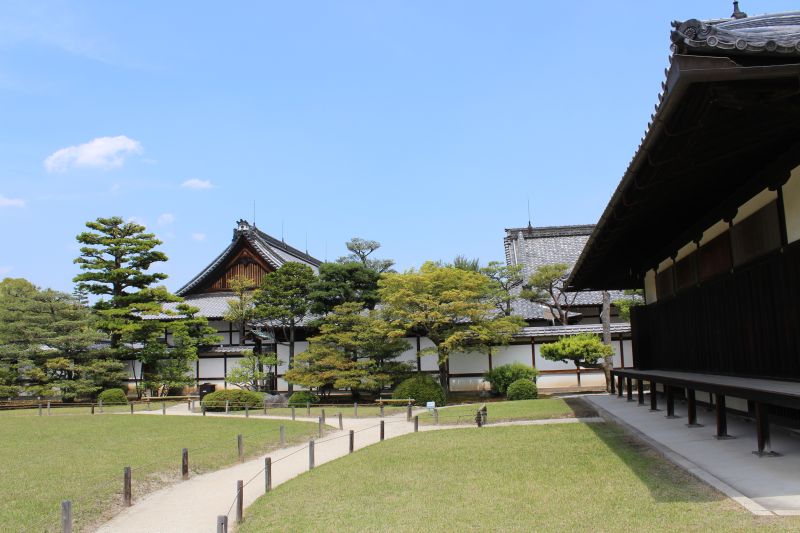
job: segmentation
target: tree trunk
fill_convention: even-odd
[[[289,331],[289,348],[288,369],[292,369],[295,350],[295,326],[290,324]],[[289,383],[288,386],[288,393],[291,395],[293,392],[293,384]]]
[[[440,384],[444,391],[446,397],[448,396],[450,391],[449,376],[449,368],[447,362],[447,357],[443,357],[439,353],[439,376]]]
[[[601,320],[603,333],[602,335],[604,344],[611,345],[611,336],[610,299],[610,295],[608,291],[603,291],[602,296]],[[606,384],[606,389],[609,393],[611,389],[611,375],[610,373],[613,366],[613,355],[603,359],[603,365],[602,363]]]

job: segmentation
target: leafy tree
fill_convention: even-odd
[[[86,223],[89,230],[78,235],[77,239],[82,245],[81,254],[75,261],[83,272],[74,278],[78,289],[102,297],[94,306],[101,329],[110,335],[113,357],[120,360],[133,359],[142,362],[142,374],[136,377],[137,394],[140,398],[148,384],[162,391],[187,380],[179,377],[182,370],[188,376],[188,362],[196,358],[197,346],[219,342],[205,318],[195,316],[198,310],[182,303],[182,299],[170,293],[165,287],[152,285],[167,278],[166,274],[152,271],[153,264],[167,260],[167,256],[155,248],[162,243],[143,226],[133,222],[125,222],[120,217],[99,218]],[[172,334],[172,345],[164,342],[164,323],[154,317],[172,318],[168,327]],[[173,310],[165,309],[165,303],[178,303]],[[166,359],[175,359],[179,362],[161,363]]]
[[[577,367],[598,368],[601,361],[605,358],[613,356],[613,348],[609,345],[603,343],[599,336],[592,334],[581,334],[561,337],[557,342],[542,345],[540,353],[546,359],[553,361],[571,362]]]
[[[312,299],[311,312],[315,314],[322,315],[330,312],[337,306],[349,302],[361,302],[369,309],[373,309],[378,301],[378,285],[379,273],[360,262],[343,262],[339,263],[325,263],[320,266],[319,275],[312,285],[309,297]]]
[[[256,307],[256,319],[262,319],[273,328],[280,328],[284,334],[284,338],[288,339],[289,353],[289,369],[293,367],[294,363],[296,331],[310,312],[312,301],[310,297],[311,287],[315,279],[314,271],[309,267],[300,263],[288,262],[276,270],[267,274],[263,277],[261,286],[255,293],[254,300]],[[293,385],[289,384],[289,393],[293,391]]]
[[[235,385],[241,388],[254,391],[264,391],[268,390],[273,374],[269,369],[280,364],[276,354],[272,353],[264,354],[254,353],[253,350],[248,350],[243,353],[243,357],[235,367],[229,371],[227,378],[227,382]]]
[[[406,332],[411,331],[427,336],[435,346],[422,351],[437,353],[440,381],[445,391],[449,391],[448,359],[451,353],[474,348],[487,349],[493,344],[507,343],[522,326],[524,322],[518,317],[499,315],[490,300],[492,285],[490,278],[478,273],[430,263],[424,264],[418,272],[413,270],[400,274],[383,275],[379,283],[379,292],[386,316],[393,326]]]
[[[357,399],[361,390],[373,391],[405,377],[411,369],[408,365],[394,360],[411,346],[401,338],[404,332],[382,319],[377,311],[364,311],[360,302],[348,302],[336,307],[321,320],[318,335],[309,339],[309,349],[296,357],[296,364],[284,377],[290,382],[318,389],[324,394],[333,389],[349,389]]]
[[[621,298],[617,299],[612,302],[618,309],[620,318],[627,322],[630,322],[631,308],[644,303],[643,294],[642,290],[637,289],[635,290],[627,290],[624,292],[625,296]]]
[[[457,255],[454,259],[452,265],[455,268],[475,272],[481,272],[480,260],[476,258],[474,259],[470,259],[463,255]]]
[[[255,308],[253,298],[253,294],[256,284],[253,280],[245,276],[235,276],[229,280],[229,286],[236,297],[227,301],[228,308],[224,315],[224,320],[237,324],[239,333],[239,344],[243,344],[246,331],[246,324],[255,317]]]
[[[522,297],[545,306],[551,311],[553,318],[563,325],[567,325],[569,317],[569,308],[573,305],[578,294],[577,292],[569,292],[565,290],[565,283],[570,271],[569,265],[564,263],[556,263],[539,266],[529,279],[527,287],[521,293]]]
[[[493,261],[479,271],[492,280],[493,285],[490,297],[490,301],[494,304],[496,308],[506,316],[511,316],[512,312],[512,303],[516,296],[512,294],[512,288],[523,282],[523,264],[511,265],[497,261]]]
[[[345,244],[351,254],[339,258],[337,262],[342,263],[359,262],[368,268],[379,273],[391,272],[391,268],[394,264],[394,260],[384,259],[376,259],[368,257],[382,245],[377,241],[362,239],[363,238],[355,237]]]

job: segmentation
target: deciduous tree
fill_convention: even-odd
[[[569,309],[574,303],[579,293],[566,291],[565,285],[570,269],[569,265],[564,263],[541,265],[530,277],[525,288],[521,293],[522,297],[545,306],[550,310],[554,320],[558,321],[562,325],[568,325]]]

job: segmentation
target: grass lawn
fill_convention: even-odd
[[[58,530],[60,501],[71,498],[78,531],[86,531],[120,508],[123,467],[132,466],[134,498],[180,478],[181,448],[189,448],[190,473],[201,473],[237,462],[236,434],[244,434],[245,454],[254,456],[279,444],[279,425],[284,424],[288,441],[301,441],[316,433],[316,424],[289,421],[229,419],[224,418],[107,414],[101,415],[43,416],[15,411],[0,414],[0,481],[0,530],[37,532]]]
[[[758,528],[767,531],[800,530],[800,517],[756,517],[706,485],[662,459],[645,446],[625,436],[617,427],[606,424],[572,424],[566,425],[475,428],[411,434],[374,445],[305,473],[261,498],[248,509],[240,532],[371,531],[413,532],[430,531],[746,531]]]
[[[300,406],[296,407],[295,413],[297,417],[307,417],[309,416],[316,418],[320,416],[323,408],[325,410],[326,418],[332,420],[340,411],[345,418],[353,418],[355,414],[353,404],[343,404],[339,405],[330,405],[322,407],[317,407],[311,406],[309,415],[305,406]],[[380,407],[373,405],[358,405],[358,418],[378,417],[380,414]],[[291,416],[291,408],[287,407],[269,407],[267,411],[268,416]],[[406,412],[406,406],[385,406],[384,411],[385,416]],[[263,408],[250,409],[250,414],[254,416],[263,415]],[[231,414],[235,414],[244,416],[244,410],[240,411],[231,411]],[[196,409],[199,409],[199,403]]]
[[[91,414],[91,406],[73,406],[70,404],[61,404],[53,403],[51,406],[50,416],[80,415]],[[33,407],[24,409],[10,409],[4,410],[0,409],[0,417],[5,416],[25,416],[38,415],[38,407]],[[134,412],[150,411],[154,412],[162,410],[162,402],[153,401],[149,405],[145,403],[134,403]],[[103,406],[103,413],[130,413],[130,404],[125,405],[107,405]],[[168,409],[179,403],[186,407],[186,402],[166,401],[164,403]],[[42,412],[43,416],[47,416],[46,402],[42,403]],[[95,414],[100,414],[100,407],[95,404]]]
[[[486,403],[487,409],[487,416],[489,423],[503,421],[559,418],[591,415],[581,402],[568,402],[559,398],[548,398],[532,400],[508,401]],[[475,424],[475,415],[482,403],[439,408],[439,424]],[[434,415],[428,411],[419,415],[421,424],[435,424]]]

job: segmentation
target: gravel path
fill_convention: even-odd
[[[245,508],[265,493],[264,456],[244,463],[214,472],[200,475],[149,494],[135,502],[97,530],[101,533],[149,533],[216,532],[216,516],[229,514],[229,528],[233,529],[236,512],[234,505],[237,479],[245,482],[243,503]],[[315,441],[315,466],[319,465],[349,454],[349,430],[355,430],[355,450],[380,442],[379,418],[344,419],[343,431],[338,430],[338,419],[328,419],[337,424],[335,429],[328,426],[326,436]],[[306,443],[273,451],[270,455],[272,462],[272,487],[277,486],[307,471],[309,464],[309,454]],[[414,424],[406,421],[405,413],[385,417],[385,438],[387,439],[413,432]],[[533,425],[561,423],[600,422],[600,418],[582,419],[571,418],[497,423],[487,427],[507,425]],[[463,428],[475,426],[419,426],[420,431]],[[181,415],[195,417],[183,407],[168,409],[168,416]],[[316,418],[297,417],[298,421],[317,422]],[[141,414],[162,415],[159,411]],[[274,419],[284,417],[268,417]]]

